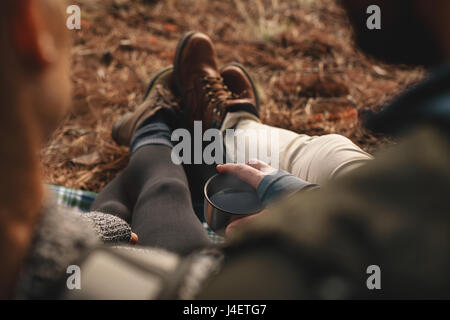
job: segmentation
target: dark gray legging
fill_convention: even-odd
[[[188,183],[183,166],[174,164],[171,159],[171,148],[163,145],[148,145],[140,148],[133,154],[126,169],[106,186],[99,194],[91,207],[92,211],[98,211],[115,215],[120,217],[131,224],[132,230],[139,236],[139,245],[163,248],[182,255],[186,255],[197,249],[203,248],[211,244],[208,236],[201,223],[195,214],[192,205]]]

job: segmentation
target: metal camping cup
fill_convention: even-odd
[[[216,174],[207,181],[204,188],[204,216],[207,223],[214,232],[223,235],[226,228],[232,220],[260,212],[264,208],[258,197],[255,189],[250,185],[244,181],[230,174]]]

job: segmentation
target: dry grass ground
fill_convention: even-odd
[[[330,133],[344,134],[366,150],[373,152],[388,139],[381,137],[374,137],[361,128],[359,117],[366,110],[378,110],[387,101],[423,76],[423,71],[385,65],[367,58],[353,48],[350,30],[343,12],[333,0],[177,0],[155,1],[131,0],[80,0],[72,2],[80,5],[82,12],[82,30],[72,32],[74,44],[72,52],[73,109],[42,151],[42,165],[47,182],[75,188],[98,191],[127,164],[127,148],[117,147],[110,137],[111,125],[125,113],[133,109],[140,100],[151,74],[172,63],[176,43],[185,31],[196,30],[209,34],[215,42],[221,63],[237,61],[245,65],[258,83],[262,98],[261,116],[265,123],[312,135]]]

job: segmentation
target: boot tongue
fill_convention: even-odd
[[[209,66],[204,66],[206,67],[202,68],[202,73],[206,76],[215,78],[219,78],[220,76],[220,74],[217,69],[213,68]]]

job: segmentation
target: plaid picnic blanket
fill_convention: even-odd
[[[97,193],[86,191],[67,188],[61,186],[53,185],[48,185],[49,190],[51,191],[55,199],[57,204],[62,206],[69,207],[80,212],[88,212],[91,205],[95,199],[97,195]],[[224,238],[218,235],[213,231],[209,227],[206,222],[202,222],[204,227],[213,243],[222,243],[224,240]]]

